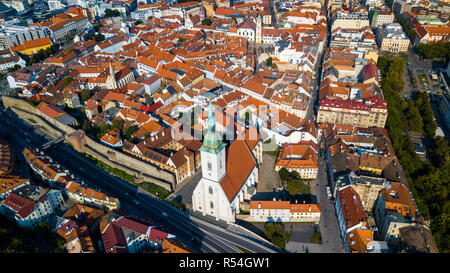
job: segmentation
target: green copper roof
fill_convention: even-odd
[[[215,130],[215,124],[216,122],[214,112],[214,108],[213,108],[211,100],[209,102],[209,109],[207,125],[208,125],[208,130],[206,134],[205,135],[202,147],[200,149],[201,151],[210,152],[208,153],[218,154],[226,145],[222,142],[222,138],[221,137]]]

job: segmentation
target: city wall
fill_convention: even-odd
[[[97,142],[86,136],[85,139],[85,144],[82,151],[104,162],[112,167],[116,168],[131,174],[136,178],[136,182],[148,181],[163,187],[171,191],[175,189],[176,183],[175,176],[169,172],[129,156],[121,152],[108,147]],[[77,130],[45,115],[30,104],[20,99],[3,96],[2,98],[5,108],[9,108],[21,118],[34,120],[43,127],[46,132],[53,137],[57,137],[69,135]]]

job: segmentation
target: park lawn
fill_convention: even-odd
[[[262,152],[268,155],[272,155],[271,156],[277,157],[281,148],[279,146],[276,150],[272,151],[264,151]]]
[[[138,186],[144,190],[148,192],[162,200],[165,200],[171,193],[171,192],[161,186],[155,184],[150,182],[145,181],[141,183],[133,183]]]

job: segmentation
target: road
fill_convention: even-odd
[[[326,192],[326,186],[328,186],[328,182],[327,175],[325,171],[326,164],[323,158],[319,157],[318,159],[319,167],[319,171],[316,180],[317,185],[316,189],[317,199],[321,206],[321,216],[319,225],[324,245],[327,245],[327,248],[331,249],[337,252],[344,252],[343,243],[340,236],[340,232],[338,224],[337,217],[333,200],[329,199]]]
[[[144,192],[138,190],[137,187],[118,177],[112,175],[97,167],[73,150],[64,144],[58,142],[44,151],[56,161],[67,168],[70,172],[84,180],[87,185],[95,187],[108,194],[118,197],[121,203],[126,203],[128,207],[136,207],[147,215],[151,222],[161,225],[169,232],[176,235],[178,239],[192,248],[195,252],[218,253],[240,253],[236,246],[242,247],[256,253],[262,253],[279,252],[280,250],[271,245],[264,245],[252,238],[245,237],[186,214],[177,209],[166,202],[155,198]],[[52,139],[37,126],[31,126],[21,119],[9,116],[2,112],[0,116],[1,130],[6,130],[13,136],[7,141],[12,141],[12,145],[17,145],[22,148],[26,146],[40,146]],[[133,198],[140,202],[139,206],[133,205]],[[163,211],[167,213],[167,217],[160,216]],[[30,144],[25,140],[29,138]],[[25,135],[25,130],[28,136]]]

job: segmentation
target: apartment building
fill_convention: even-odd
[[[116,198],[110,197],[103,193],[84,186],[81,184],[74,182],[69,182],[65,189],[68,197],[78,203],[83,204],[92,205],[97,207],[106,208],[110,210],[118,209],[120,205],[119,200]]]
[[[304,204],[290,203],[290,201],[281,201],[272,200],[274,201],[250,200],[250,220],[256,222],[286,222],[284,223],[293,222],[312,222],[319,223],[321,211],[320,204]]]
[[[360,29],[366,26],[370,26],[369,19],[367,13],[359,12],[346,13],[341,11],[337,11],[335,16],[333,18],[332,24],[331,31],[333,31],[338,28],[347,29]]]
[[[406,35],[403,30],[402,26],[398,23],[389,23],[391,24],[386,24],[378,28],[378,33],[377,37],[378,43],[380,47],[380,50],[385,51],[389,51],[394,53],[403,52],[407,52],[410,43],[410,39]]]
[[[24,43],[17,46],[14,46],[10,47],[11,51],[21,53],[27,55],[31,55],[35,54],[40,50],[44,50],[52,46],[52,43],[49,37],[43,37],[45,38],[41,38],[33,40],[28,40],[24,42]]]
[[[390,9],[386,8],[376,8],[370,12],[370,26],[374,28],[388,24],[393,23],[394,19],[394,14]]]
[[[336,196],[335,208],[338,218],[338,222],[346,253],[350,253],[355,251],[364,252],[372,248],[371,243],[372,231],[367,229],[367,221],[362,204],[361,200],[357,192],[351,186],[344,186],[346,187],[340,188]],[[355,240],[355,234],[361,232],[357,230],[367,230],[369,239],[364,245],[363,249],[359,251],[357,249],[357,240]]]
[[[361,51],[364,49],[371,49],[376,46],[376,42],[375,37],[370,27],[365,27],[361,29],[342,29],[338,28],[334,30],[331,34],[330,41],[330,47],[335,48],[335,47],[348,48],[354,48],[359,50],[357,51]]]
[[[66,36],[70,35],[74,35],[81,31],[88,23],[88,17],[82,14],[73,16],[71,16],[65,13],[61,13],[52,18],[46,19],[40,22],[36,23],[30,24],[30,26],[47,27],[51,35],[50,35],[55,42],[59,42],[66,38]]]
[[[5,140],[0,138],[0,177],[5,176],[9,174],[13,171],[15,158],[14,160],[14,158],[12,148]]]
[[[395,245],[398,243],[400,228],[412,225],[418,218],[416,207],[412,198],[412,195],[406,186],[400,183],[389,183],[391,184],[381,190],[375,205],[374,215],[380,237],[385,240],[390,244]]]
[[[290,221],[293,222],[314,222],[314,223],[318,224],[320,220],[321,211],[320,204],[300,204],[294,203],[296,204],[290,204]]]
[[[4,178],[0,177],[0,199],[4,199],[8,194],[22,187],[26,186],[30,184],[30,179],[28,179],[24,178],[24,179],[13,176],[9,176]]]
[[[318,151],[318,147],[311,142],[308,144],[288,144],[284,145],[280,151],[277,159],[275,163],[275,171],[279,171],[281,168],[285,168],[289,171],[296,171],[300,175],[302,179],[314,179],[317,177],[318,169],[317,155]]]
[[[336,180],[336,184],[340,187],[344,187],[350,185],[359,196],[361,200],[364,211],[370,213],[372,212],[374,207],[380,191],[389,183],[385,178],[366,176],[367,175],[355,174],[354,172],[350,172],[350,173],[343,176],[338,177]]]
[[[317,119],[317,123],[330,123],[368,128],[369,127],[380,127],[384,128],[387,118],[388,113],[387,108],[387,102],[379,97],[374,97],[365,100],[365,102],[361,102],[356,100],[338,100],[322,99],[319,106]]]
[[[253,220],[259,222],[290,222],[290,201],[260,201],[250,200],[250,214]]]
[[[14,218],[18,224],[23,227],[34,228],[42,221],[46,220],[50,216],[55,213],[60,208],[64,206],[65,202],[61,191],[53,189],[49,190],[36,186],[26,186],[28,187],[23,187],[15,191],[8,194],[2,204],[2,209],[5,216]]]
[[[34,40],[42,38],[49,37],[51,34],[47,27],[29,26],[26,27],[17,25],[3,24],[0,30],[0,44],[4,48],[8,48],[13,46],[17,46],[22,44],[26,41]]]
[[[431,44],[441,40],[446,42],[450,41],[450,27],[448,26],[420,26],[414,29],[416,34],[414,40],[414,45],[418,46],[420,43]]]

